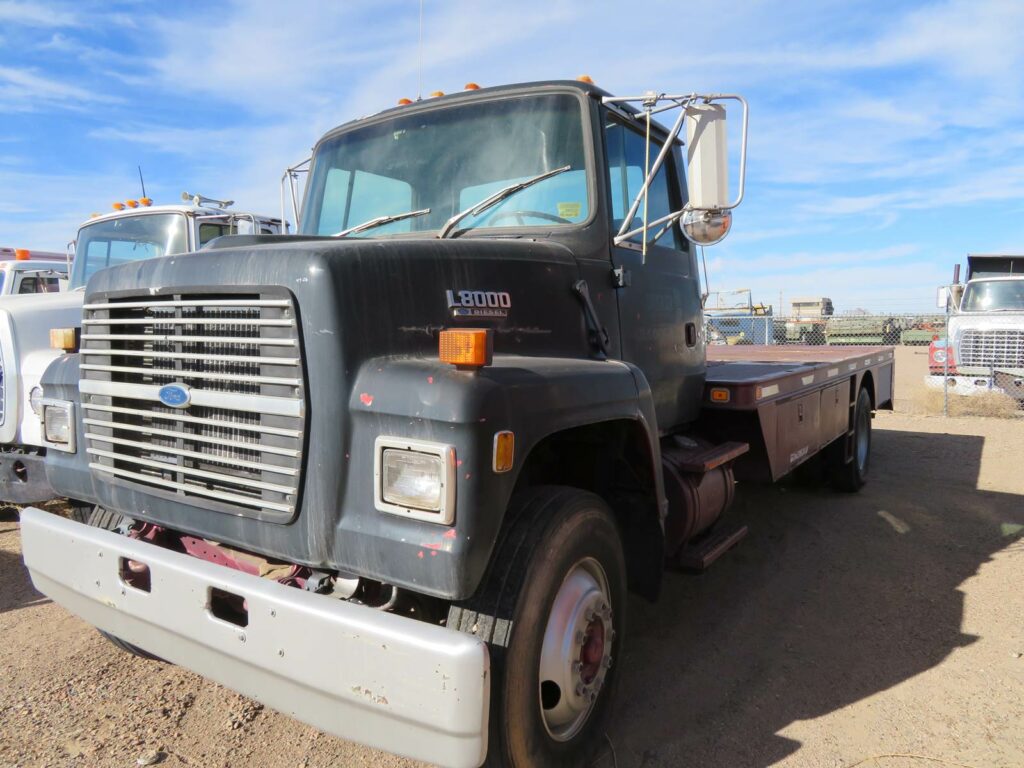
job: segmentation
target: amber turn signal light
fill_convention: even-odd
[[[462,367],[471,367],[476,368],[485,366],[491,363],[493,351],[492,332],[487,329],[451,329],[441,331],[439,335],[439,357],[442,362]]]
[[[15,249],[15,260],[30,260],[31,256],[30,251],[26,249]]]
[[[493,469],[495,473],[503,473],[511,470],[514,462],[514,433],[510,431],[501,431],[496,433],[494,438],[493,459]]]
[[[726,388],[712,388],[710,391],[710,401],[718,403],[727,403],[730,401],[731,397],[730,391]]]
[[[73,352],[78,350],[79,344],[79,329],[75,328],[55,328],[50,330],[50,347],[59,350],[67,352]]]

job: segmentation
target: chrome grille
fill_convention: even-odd
[[[118,297],[84,305],[80,388],[91,469],[126,481],[188,498],[191,504],[279,522],[293,518],[300,494],[304,436],[305,384],[293,301],[286,293],[222,293]],[[186,408],[169,407],[160,400],[160,389],[169,384],[184,385],[191,399]]]
[[[1024,331],[1005,328],[984,330],[968,329],[964,331],[960,341],[956,363],[960,367],[999,368],[1024,368]]]

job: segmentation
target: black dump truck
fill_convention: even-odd
[[[128,264],[99,272],[88,281],[79,350],[54,361],[44,379],[45,424],[72,444],[47,456],[47,478],[59,494],[95,505],[87,525],[30,508],[22,514],[23,555],[37,588],[94,625],[124,650],[185,666],[330,733],[429,762],[453,766],[582,765],[602,743],[627,638],[627,592],[655,599],[665,572],[705,568],[743,535],[722,519],[739,481],[772,482],[817,456],[839,490],[856,491],[867,479],[873,410],[891,407],[894,363],[891,348],[724,347],[709,353],[703,331],[698,249],[726,235],[737,200],[729,201],[724,101],[742,104],[744,150],[747,106],[737,96],[648,94],[616,98],[587,82],[557,81],[477,89],[408,104],[339,126],[315,145],[297,236],[226,236],[197,253]],[[669,127],[651,117],[679,114]]]

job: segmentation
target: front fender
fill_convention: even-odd
[[[521,468],[534,447],[552,433],[605,421],[626,419],[640,421],[648,437],[657,474],[659,509],[664,509],[657,436],[649,387],[633,367],[621,361],[498,356],[492,365],[475,371],[462,371],[435,361],[423,359],[380,359],[367,361],[357,377],[349,405],[352,415],[350,495],[364,484],[356,478],[371,475],[375,439],[380,435],[426,440],[455,446],[457,461],[456,518],[453,527],[427,526],[434,540],[419,541],[410,552],[411,534],[425,531],[423,524],[379,513],[369,520],[359,515],[342,515],[335,542],[363,541],[358,552],[345,553],[361,558],[358,569],[381,574],[382,579],[399,583],[415,583],[428,592],[455,599],[470,597],[484,574]],[[509,430],[515,434],[515,458],[512,472],[495,473],[492,462],[495,432]]]
[[[47,480],[57,496],[96,503],[92,477],[89,471],[78,386],[80,373],[79,368],[80,356],[76,354],[63,354],[51,362],[42,375],[41,382],[46,397],[75,403],[76,452],[72,453],[54,450],[48,450],[45,460],[45,471]]]

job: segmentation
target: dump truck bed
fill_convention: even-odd
[[[761,479],[777,480],[834,441],[852,433],[852,410],[861,386],[868,388],[874,408],[892,408],[894,357],[893,347],[761,346],[708,346],[702,424],[706,433],[721,441],[742,440],[750,443],[751,453],[738,464],[738,475]]]

